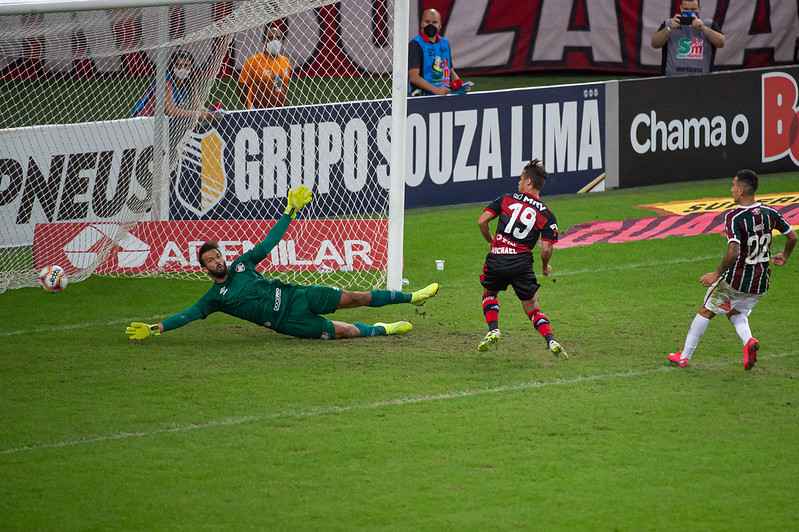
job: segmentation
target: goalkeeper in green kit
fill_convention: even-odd
[[[322,315],[332,313],[338,309],[364,306],[377,307],[391,304],[408,303],[419,305],[437,294],[440,285],[434,283],[413,293],[384,290],[374,290],[367,292],[353,292],[325,286],[292,285],[264,277],[256,271],[256,267],[280,241],[297,212],[310,202],[312,198],[309,188],[302,186],[289,190],[287,210],[263,241],[239,257],[228,267],[215,242],[206,242],[199,250],[199,263],[215,284],[192,306],[156,324],[133,322],[125,331],[131,340],[142,340],[182,326],[199,319],[203,319],[213,312],[222,312],[274,330],[280,333],[302,338],[334,339],[404,334],[412,329],[412,324],[406,321],[369,324],[358,322],[351,324],[327,319]]]

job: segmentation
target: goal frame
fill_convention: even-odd
[[[409,36],[409,0],[393,0],[394,22],[393,28],[392,91],[391,103],[392,119],[388,228],[386,285],[390,290],[401,290],[403,285],[403,262],[406,160],[407,126],[407,42]],[[7,0],[0,4],[0,16],[63,12],[74,12],[142,7],[162,7],[165,15],[170,5],[211,4],[219,0]],[[168,59],[166,52],[159,52],[156,57],[155,120],[153,146],[162,146],[169,141],[165,133],[166,127],[164,110],[166,89],[164,78]],[[162,215],[163,205],[167,200],[162,191],[154,191],[153,219],[159,219]],[[153,162],[155,168],[161,168],[162,176],[168,162],[156,155]],[[159,37],[165,40],[168,32],[165,16],[159,28]],[[155,155],[165,150],[155,150]]]

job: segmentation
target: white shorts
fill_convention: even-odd
[[[717,315],[723,314],[727,314],[733,310],[737,310],[741,314],[748,316],[761,298],[762,294],[752,294],[740,292],[731,288],[727,282],[722,279],[715,285],[710,287],[705,295],[704,307]]]

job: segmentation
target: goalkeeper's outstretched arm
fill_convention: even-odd
[[[204,319],[210,314],[216,310],[215,306],[207,300],[207,296],[204,296],[192,306],[163,320],[162,322],[154,324],[149,324],[141,322],[132,322],[126,329],[126,333],[131,340],[143,340],[151,336],[158,336],[164,332],[178,328],[198,319]]]
[[[258,244],[242,256],[242,260],[248,261],[253,264],[258,264],[265,258],[284,236],[291,222],[302,208],[306,206],[312,199],[312,192],[306,187],[301,185],[290,190],[288,194],[287,205],[283,215],[278,221],[270,230],[265,239]]]

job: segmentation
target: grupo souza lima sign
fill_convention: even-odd
[[[100,260],[95,273],[189,272],[202,271],[198,259],[198,250],[206,240],[216,240],[225,259],[230,262],[262,240],[275,222],[262,220],[229,222],[209,220],[205,221],[180,221],[142,222],[129,229],[114,223],[57,223],[36,225],[34,241],[34,261],[37,268],[59,263],[70,274],[88,267]],[[376,270],[385,269],[387,260],[387,222],[383,220],[299,220],[292,223],[284,237],[259,266],[259,271],[317,271],[322,272]]]
[[[282,210],[288,189],[302,182],[315,190],[314,216],[347,216],[387,211],[391,120],[388,100],[228,113],[210,128],[190,133],[171,183],[169,217],[174,220],[199,219],[239,220],[275,218]],[[409,100],[406,207],[488,201],[512,188],[525,162],[532,158],[543,159],[552,176],[547,184],[546,193],[573,193],[604,172],[604,85],[593,84],[473,94],[465,97],[424,97]],[[30,246],[36,223],[133,221],[144,218],[152,203],[152,118],[138,118],[115,121],[23,128],[0,131],[0,214],[7,229],[0,246]]]
[[[390,106],[388,101],[378,101],[230,113],[223,116],[210,131],[194,133],[184,156],[170,196],[170,216],[174,219],[218,219],[271,217],[281,208],[288,189],[303,182],[317,193],[316,214],[330,216],[355,212],[366,213],[375,207],[365,197],[385,198],[390,178]],[[516,178],[530,158],[542,159],[553,176],[547,184],[547,193],[575,192],[604,172],[604,85],[586,85],[475,94],[464,97],[428,97],[409,100],[406,207],[488,201],[516,184],[504,178]]]
[[[575,193],[604,172],[605,120],[605,91],[602,83],[545,88],[477,93],[464,98],[452,97],[425,97],[409,100],[408,135],[408,154],[406,204],[410,206],[437,205],[490,200],[516,186],[515,181],[528,161],[534,158],[544,161],[547,170],[551,175],[546,184],[545,194]]]

